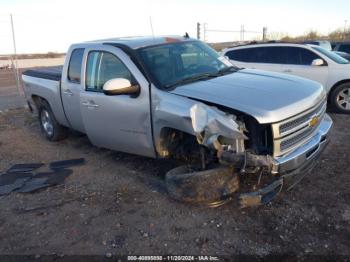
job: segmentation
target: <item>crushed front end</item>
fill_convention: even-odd
[[[306,175],[314,165],[316,160],[329,142],[329,132],[332,126],[332,120],[326,113],[326,102],[322,101],[313,108],[292,118],[266,126],[262,130],[258,123],[250,124],[245,123],[232,114],[226,113],[216,108],[199,103],[193,106],[190,113],[193,127],[198,143],[211,151],[215,151],[218,163],[223,166],[230,168],[232,175],[239,177],[239,199],[242,207],[253,206],[267,203],[277,195],[283,189],[290,189]],[[202,169],[206,169],[208,164],[203,156]],[[259,140],[259,136],[264,137]]]

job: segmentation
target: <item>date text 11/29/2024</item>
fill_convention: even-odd
[[[201,255],[203,256],[128,256],[128,261],[218,261],[219,259],[218,257],[214,256],[207,256]]]

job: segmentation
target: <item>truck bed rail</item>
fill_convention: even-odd
[[[61,66],[56,66],[52,67],[49,67],[33,69],[27,70],[23,72],[23,76],[24,75],[41,78],[50,80],[59,81],[61,80],[62,71],[63,67]]]

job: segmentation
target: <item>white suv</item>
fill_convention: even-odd
[[[239,67],[259,69],[264,70],[290,74],[314,80],[321,83],[325,88],[328,93],[328,101],[335,111],[350,114],[350,65],[349,61],[332,52],[325,49],[319,46],[303,44],[279,43],[268,43],[266,44],[251,44],[233,47],[222,50],[222,55],[228,57],[233,64]]]

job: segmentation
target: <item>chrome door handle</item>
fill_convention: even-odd
[[[96,104],[89,104],[88,107],[91,108],[97,108],[100,106]]]
[[[290,69],[286,69],[284,70],[283,71],[283,72],[290,73],[293,71]]]
[[[63,93],[68,96],[73,96],[73,92],[71,90],[67,89],[63,92]]]
[[[85,102],[82,102],[82,105],[89,108],[97,108],[100,106],[92,102],[83,101]]]

